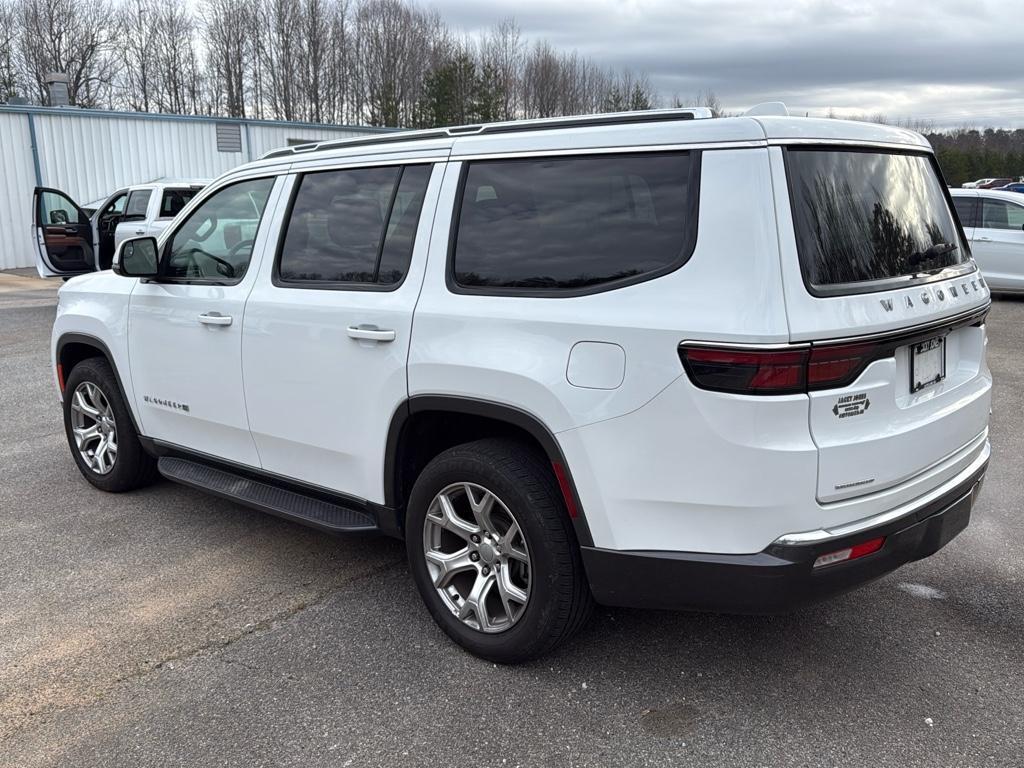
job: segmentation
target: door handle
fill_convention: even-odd
[[[231,316],[225,315],[218,312],[209,312],[198,315],[198,321],[203,324],[219,326],[230,326],[233,321]]]
[[[135,234],[140,235],[146,234],[144,229],[137,229],[136,231],[135,229]]]
[[[394,330],[386,329],[381,329],[374,325],[363,324],[358,326],[349,326],[347,330],[348,336],[354,339],[381,342],[391,342],[395,340],[396,334]]]
[[[992,242],[992,238],[985,236],[975,237],[975,241],[980,242]]]

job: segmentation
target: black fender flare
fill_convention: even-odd
[[[79,344],[90,347],[98,351],[100,356],[104,358],[113,371],[120,395],[130,415],[137,435],[144,436],[139,424],[133,402],[127,397],[120,373],[112,355],[106,344],[99,338],[91,335],[75,332],[63,333],[59,338],[56,345],[54,365],[61,364],[64,348],[70,344]]]
[[[404,427],[413,414],[425,412],[446,412],[483,417],[506,423],[523,430],[537,441],[551,463],[573,522],[578,541],[581,546],[593,546],[593,540],[570,468],[554,435],[539,418],[527,411],[511,405],[480,399],[451,395],[415,395],[402,403],[394,412],[388,430],[384,461],[384,487],[385,503],[388,507],[397,508],[403,503],[399,497],[397,460],[398,450]]]

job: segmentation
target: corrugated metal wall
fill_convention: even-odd
[[[374,129],[314,126],[297,124],[231,121],[240,128],[241,152],[218,151],[217,126],[228,121],[81,110],[39,109],[0,107],[0,269],[34,266],[35,262],[31,209],[32,191],[37,181],[32,149],[32,127],[35,133],[41,185],[63,190],[81,204],[101,199],[120,187],[166,178],[212,178],[269,150],[288,145],[290,141],[317,141],[361,135]]]
[[[0,268],[8,268],[33,265],[31,221],[31,196],[35,181],[35,175],[30,134],[28,121],[24,115],[5,113],[0,113]]]

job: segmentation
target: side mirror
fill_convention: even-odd
[[[153,278],[158,275],[158,250],[155,238],[151,237],[141,237],[125,240],[119,245],[115,253],[112,264],[113,273],[126,277]]]

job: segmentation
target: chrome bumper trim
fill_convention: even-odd
[[[892,509],[873,516],[831,528],[786,534],[775,540],[773,545],[800,545],[815,544],[845,537],[859,532],[891,523],[905,517],[911,517],[919,510],[948,493],[958,485],[963,483],[976,473],[988,462],[991,452],[990,442],[986,440],[983,449],[970,464],[953,477],[925,494]]]

